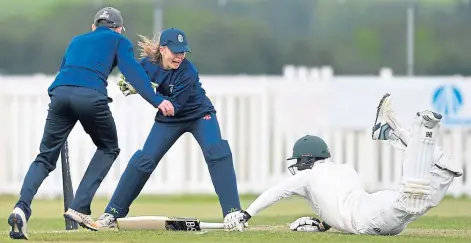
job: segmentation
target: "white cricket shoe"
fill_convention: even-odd
[[[88,215],[81,213],[69,208],[64,214],[64,217],[68,219],[72,220],[76,222],[81,226],[90,230],[94,231],[98,231],[99,227],[99,226],[93,219],[90,215]]]
[[[15,207],[13,211],[10,215],[8,219],[8,223],[11,227],[11,229],[9,235],[11,239],[23,239],[28,240],[27,225],[27,221],[24,213],[21,208]]]
[[[426,128],[431,129],[432,129],[441,121],[442,115],[431,111],[426,110],[428,111],[417,112],[417,115],[421,122]]]
[[[100,217],[96,222],[101,230],[101,228],[116,228],[117,226],[117,221],[115,217],[111,214],[107,213],[102,214]]]
[[[388,93],[383,96],[378,105],[374,125],[372,129],[372,140],[387,140],[390,138],[390,134],[398,127],[398,123],[395,116],[391,103],[391,97]]]

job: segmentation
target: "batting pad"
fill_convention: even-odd
[[[405,152],[405,158],[403,162],[403,181],[426,180],[430,179],[430,172],[432,167],[435,145],[435,141],[438,135],[438,131],[437,127],[430,129],[426,128],[421,122],[421,118],[417,117],[414,124],[409,142]]]
[[[401,191],[401,196],[399,200],[405,212],[412,215],[424,213],[431,205],[431,199],[432,189],[430,185],[430,180],[411,180],[406,182],[403,187]]]

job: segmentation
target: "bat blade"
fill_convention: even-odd
[[[202,222],[195,218],[176,217],[156,216],[138,216],[134,217],[121,218],[117,219],[118,230],[122,231],[143,230],[160,230],[183,231],[199,231],[202,229],[223,229],[224,225],[221,223],[210,223]]]

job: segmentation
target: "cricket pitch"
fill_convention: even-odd
[[[399,236],[359,236],[346,234],[333,230],[326,233],[315,233],[293,232],[289,231],[288,225],[298,217],[309,215],[311,211],[302,199],[286,199],[265,210],[250,221],[246,232],[229,232],[222,230],[204,230],[200,232],[150,231],[138,231],[120,232],[116,230],[109,230],[97,232],[88,231],[81,228],[76,231],[66,231],[62,211],[63,199],[49,200],[34,200],[33,205],[33,214],[28,225],[29,229],[30,242],[128,242],[193,242],[197,243],[224,242],[268,242],[272,243],[285,242],[375,242],[415,242],[419,243],[438,242],[464,242],[468,243],[471,238],[471,199],[456,199],[446,198],[442,204],[414,223]],[[129,216],[150,215],[157,215],[183,217],[196,217],[202,220],[212,222],[222,221],[219,204],[216,197],[208,196],[154,197],[142,196],[137,199],[131,209]],[[8,236],[9,227],[7,223],[7,219],[16,198],[12,197],[0,197],[0,222],[4,222],[0,227],[0,242],[11,242]],[[95,198],[92,207],[92,214],[96,219],[100,216],[107,202],[105,198]],[[254,196],[245,196],[241,198],[243,207],[247,207],[254,199]]]

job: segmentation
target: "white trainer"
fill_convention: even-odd
[[[425,110],[427,111],[418,112],[417,115],[423,121],[421,121],[424,126],[429,129],[433,129],[440,121],[442,117],[442,115],[431,111]]]
[[[374,125],[372,129],[372,140],[388,140],[392,132],[398,127],[398,123],[396,119],[395,114],[392,108],[391,101],[391,97],[388,93],[383,96],[378,105]]]
[[[93,219],[90,215],[88,215],[81,213],[69,208],[64,214],[64,217],[68,219],[72,220],[76,222],[81,226],[90,230],[94,231],[98,231],[99,227],[98,225]]]
[[[107,213],[102,214],[100,217],[96,222],[101,230],[103,227],[104,229],[109,228],[109,229],[116,228],[117,226],[117,221],[115,217],[111,214]]]
[[[9,235],[11,239],[23,239],[28,240],[27,226],[27,222],[25,214],[20,208],[16,207],[10,215],[8,219],[8,223],[11,227],[11,229]]]

